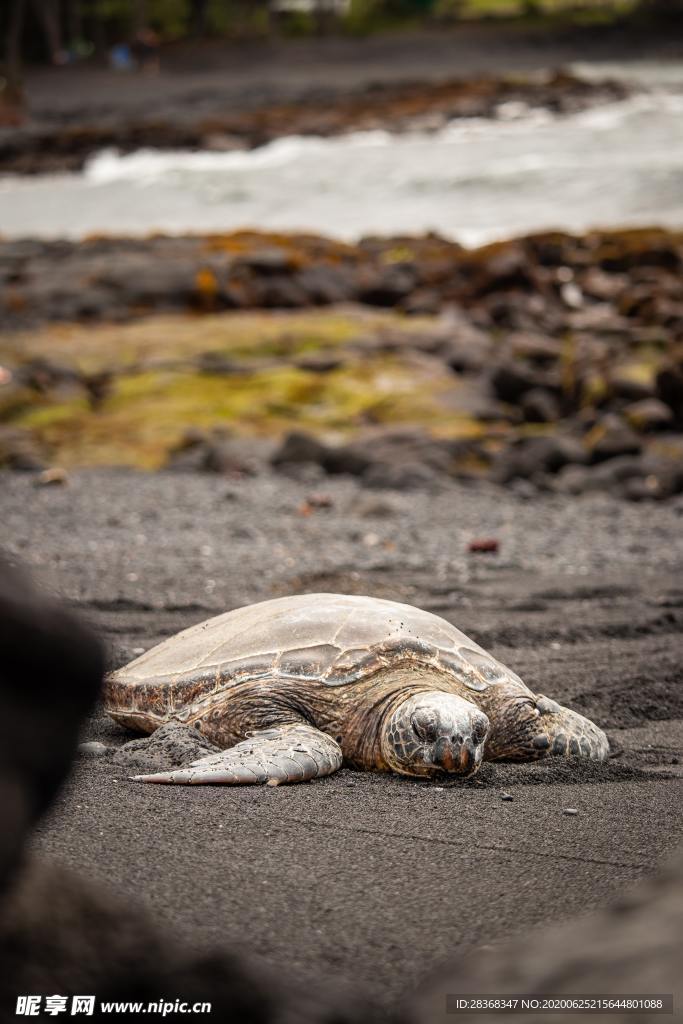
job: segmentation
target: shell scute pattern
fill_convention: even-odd
[[[327,686],[339,686],[353,683],[372,674],[391,663],[377,648],[357,647],[352,647],[343,652],[323,675],[322,680]]]
[[[476,650],[465,648],[460,648],[459,653],[466,665],[467,679],[471,681],[467,684],[479,690],[486,689],[488,685],[504,682],[510,677],[507,669],[488,655]]]
[[[135,694],[134,706],[136,710],[143,710],[155,714],[163,714],[167,705],[167,696],[161,688],[153,682],[143,683],[136,687]]]
[[[379,645],[379,649],[388,660],[405,657],[409,659],[413,658],[422,661],[432,661],[437,657],[438,649],[434,644],[422,639],[412,636],[406,636],[396,639],[390,638]]]
[[[488,684],[477,669],[464,658],[460,650],[445,651],[441,650],[438,657],[438,663],[440,668],[457,676],[469,689],[479,692],[485,690]]]
[[[174,709],[179,710],[208,699],[214,694],[228,686],[244,681],[271,676],[278,656],[274,652],[226,663],[177,678],[171,689],[171,702]]]
[[[352,685],[382,668],[402,664],[428,664],[456,674],[471,690],[480,691],[501,680],[515,678],[454,626],[430,612],[394,602],[351,595],[307,594],[267,601],[228,612],[181,632],[141,656],[112,677],[110,685],[117,689],[116,705],[155,712],[172,707],[176,713],[211,699],[213,694],[232,686],[258,678],[315,680],[329,686]],[[123,690],[128,690],[128,702],[123,699]]]
[[[217,674],[215,670],[201,670],[190,674],[174,676],[169,690],[172,707],[181,707],[196,700],[200,700],[208,694],[215,691],[218,685]]]
[[[278,663],[278,674],[292,678],[317,679],[321,678],[329,669],[330,664],[340,655],[339,647],[329,644],[319,644],[314,646],[291,649],[284,652],[280,655]]]
[[[225,662],[218,663],[216,670],[216,676],[219,685],[223,685],[226,681],[237,682],[252,678],[257,678],[272,674],[279,666],[280,653],[275,651],[266,651],[252,656],[235,658]]]

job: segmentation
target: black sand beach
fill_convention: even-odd
[[[449,485],[436,494],[371,494],[344,477],[310,484],[270,475],[238,481],[197,475],[109,470],[75,473],[66,487],[35,488],[31,476],[4,473],[0,485],[4,548],[30,566],[35,578],[80,611],[108,642],[111,665],[117,665],[193,622],[238,605],[287,593],[326,591],[367,593],[413,603],[445,616],[517,670],[530,685],[586,713],[607,730],[615,756],[604,766],[560,761],[522,767],[488,766],[470,783],[436,784],[345,771],[315,784],[276,788],[162,788],[133,784],[117,755],[82,756],[58,805],[37,832],[36,849],[151,911],[170,933],[199,949],[217,943],[253,953],[291,978],[341,977],[355,990],[371,987],[386,1005],[403,1005],[413,987],[442,961],[605,904],[660,865],[680,840],[682,546],[680,497],[663,504],[626,504],[604,495],[573,499],[502,491],[487,484]],[[134,738],[99,713],[90,720],[83,737],[115,748]],[[302,501],[322,485],[332,505],[301,516]],[[484,536],[500,540],[499,554],[469,554],[469,541]]]
[[[55,121],[122,112],[132,115],[145,115],[171,109],[177,115],[220,110],[233,105],[246,108],[325,95],[332,98],[385,84],[409,81],[423,84],[455,77],[472,78],[481,75],[524,75],[581,61],[591,64],[661,58],[677,59],[681,47],[675,33],[652,26],[560,26],[548,32],[548,27],[493,22],[387,32],[379,35],[321,38],[184,42],[169,45],[163,49],[160,76],[129,76],[87,64],[76,68],[31,68],[25,79],[29,108],[37,120]]]

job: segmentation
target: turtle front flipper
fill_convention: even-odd
[[[164,784],[197,785],[233,785],[302,782],[332,774],[342,766],[342,753],[339,744],[331,737],[312,726],[303,723],[285,725],[257,732],[235,746],[192,762],[188,767],[151,774],[134,776],[136,781]]]
[[[605,733],[590,720],[544,696],[530,696],[507,701],[493,718],[492,729],[485,752],[485,760],[531,761],[550,756],[574,756],[603,761],[609,756],[609,745]]]

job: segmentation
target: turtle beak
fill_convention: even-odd
[[[447,772],[451,772],[456,771],[457,755],[451,742],[445,738],[440,738],[435,745],[433,755],[433,761],[438,767]]]
[[[433,755],[434,764],[446,772],[467,776],[472,773],[476,765],[475,750],[473,744],[469,741],[456,745],[446,738],[440,738],[435,745]]]
[[[459,770],[464,775],[468,775],[472,773],[475,768],[476,762],[474,745],[468,741],[461,746],[459,758]]]

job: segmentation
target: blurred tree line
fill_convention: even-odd
[[[337,27],[359,32],[384,27],[398,21],[416,22],[429,17],[443,20],[492,15],[539,15],[570,10],[627,12],[658,19],[683,19],[683,0],[1,0],[0,5],[0,33],[4,41],[3,72],[0,81],[0,99],[19,91],[22,61],[64,63],[94,55],[104,56],[114,44],[130,41],[146,29],[153,29],[163,41],[192,37],[261,35],[281,29],[299,32],[324,32]]]

